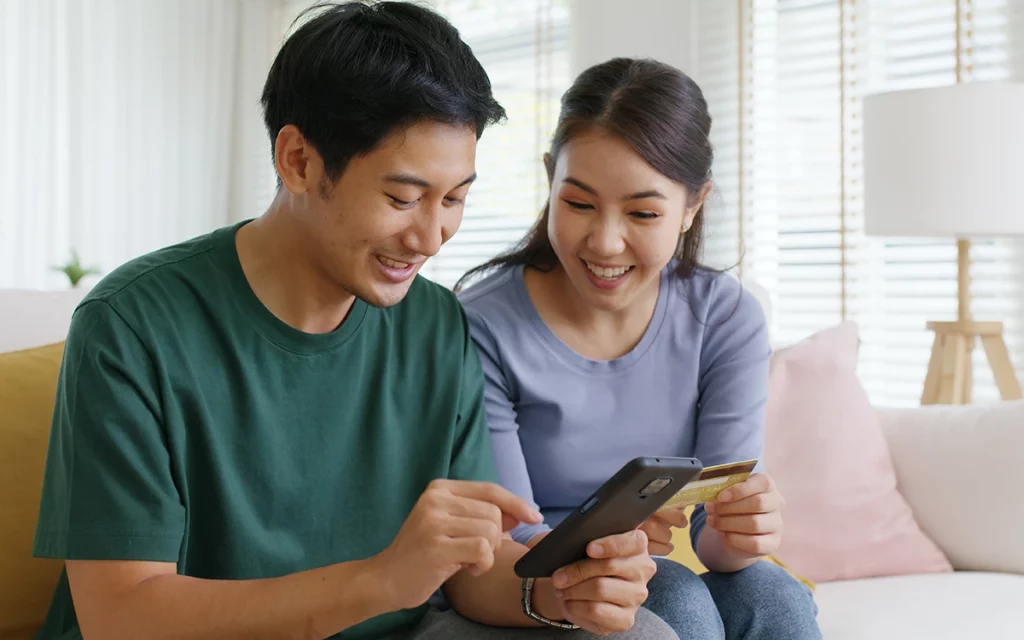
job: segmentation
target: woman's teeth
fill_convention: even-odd
[[[632,266],[617,267],[611,268],[601,267],[585,261],[587,268],[596,275],[604,279],[614,279],[619,277],[633,268]]]
[[[400,269],[404,269],[410,266],[409,263],[399,262],[382,256],[378,256],[378,261],[384,265],[391,268]]]

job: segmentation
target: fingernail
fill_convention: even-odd
[[[591,548],[591,552],[593,556],[603,556],[604,552],[603,546],[599,544],[593,544]]]
[[[543,516],[540,512],[535,510],[531,510],[531,516],[534,523],[538,523],[543,522]]]
[[[556,597],[560,599],[563,598],[564,594],[563,590],[559,589],[556,589],[555,592]]]
[[[567,579],[565,573],[558,570],[552,577],[552,582],[556,587],[560,587],[566,585]]]
[[[713,514],[715,510],[715,504],[713,503],[705,503],[705,512],[709,515]]]

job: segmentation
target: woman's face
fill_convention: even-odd
[[[691,223],[701,202],[688,203],[688,189],[660,173],[650,165],[625,141],[601,128],[594,128],[577,135],[563,147],[552,171],[548,229],[550,241],[570,282],[584,303],[605,311],[625,310],[644,292],[656,288],[661,272],[673,257],[682,233]]]

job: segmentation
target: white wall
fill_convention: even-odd
[[[697,24],[694,14],[696,6],[693,0],[571,0],[571,44],[570,63],[573,77],[589,66],[616,56],[651,57],[672,65],[691,75],[697,73],[694,67],[696,38],[692,37]]]

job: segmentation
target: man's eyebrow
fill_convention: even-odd
[[[657,190],[651,189],[630,194],[623,198],[624,201],[648,198],[668,199],[666,196]],[[562,182],[571,184],[597,197],[598,193],[594,188],[579,180],[568,175]]]
[[[385,176],[385,181],[410,185],[420,187],[424,189],[431,189],[432,185],[427,181],[414,175],[405,173],[396,173]],[[455,187],[453,188],[458,188],[475,181],[478,173],[474,172]]]

